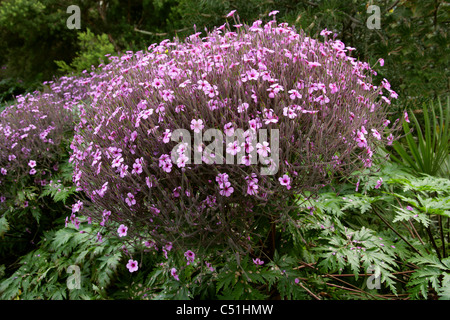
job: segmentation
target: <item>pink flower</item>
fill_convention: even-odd
[[[2,175],[6,175],[7,173],[7,169],[3,168],[1,168],[0,171]]]
[[[183,105],[177,105],[175,109],[175,112],[178,113],[185,110],[185,106]]]
[[[238,107],[237,109],[238,113],[241,113],[248,109],[249,105],[248,103],[244,102],[245,103],[241,103]]]
[[[139,162],[135,162],[133,165],[132,175],[133,174],[138,175],[142,173],[143,172],[143,168],[141,164]]]
[[[209,96],[210,98],[214,98],[214,97],[219,94],[218,93],[217,87],[218,86],[215,85],[211,86],[205,90],[204,89],[205,94]]]
[[[381,186],[383,182],[383,180],[380,176],[380,178],[377,182],[376,187],[375,185],[375,189],[379,189]]]
[[[156,79],[153,80],[152,85],[153,87],[158,89],[162,87],[164,84],[164,80],[156,78]]]
[[[380,66],[384,66],[384,59],[380,58],[379,60]]]
[[[167,101],[172,102],[174,98],[174,94],[173,96],[174,91],[172,90],[163,90],[161,94],[162,97],[164,101]]]
[[[119,157],[115,158],[112,162],[111,168],[112,167],[117,167],[119,168],[122,164],[123,161],[124,163],[124,159],[122,157]]]
[[[28,164],[28,166],[31,166],[29,167],[34,168],[36,165],[36,161],[32,160],[30,160]]]
[[[409,123],[410,121],[408,115],[409,114],[405,111],[404,110],[404,115],[405,121]]]
[[[79,212],[83,207],[83,203],[79,200],[74,204],[72,206],[72,213]]]
[[[135,131],[133,131],[130,136],[130,141],[133,141],[131,142],[135,141],[138,135],[139,134]]]
[[[178,282],[179,280],[179,276],[177,274],[177,270],[176,268],[172,268],[171,270],[171,274]]]
[[[205,91],[211,86],[208,81],[204,80],[200,80],[196,83],[198,84],[197,89]]]
[[[379,132],[375,129],[371,129],[372,132],[374,137],[378,140],[381,140],[381,136]]]
[[[392,145],[394,138],[392,134],[392,133],[388,136],[387,141],[388,139],[387,145]]]
[[[215,271],[214,270],[214,268],[213,268],[211,263],[205,261],[206,266],[208,267],[211,272]]]
[[[284,175],[278,179],[281,185],[286,186],[288,190],[291,188],[290,183],[291,181],[289,176],[285,174],[286,175]]]
[[[146,109],[147,107],[147,101],[145,100],[141,100],[137,105],[138,108],[141,109]]]
[[[245,141],[247,142],[243,142],[241,146],[243,147],[246,153],[251,153],[254,149],[252,144],[251,141]]]
[[[246,166],[250,166],[251,164],[252,155],[250,154],[242,156],[241,160],[241,164],[245,164]]]
[[[268,15],[269,16],[275,15],[280,12],[277,10],[273,10],[275,11],[271,11]]]
[[[289,117],[291,119],[293,119],[297,117],[297,115],[295,111],[295,109],[294,109],[290,106],[288,107],[284,107],[283,110],[283,115]]]
[[[189,265],[189,264],[194,262],[195,258],[195,253],[190,250],[189,250],[185,252],[184,255],[186,257],[187,261],[187,265]]]
[[[34,168],[30,170],[29,173],[31,175],[32,175],[36,174],[36,170]]]
[[[318,62],[309,62],[308,60],[308,64],[310,68],[313,68],[321,66],[322,65]]]
[[[170,139],[172,134],[169,129],[166,129],[164,133],[163,134],[163,142],[165,143],[169,143]]]
[[[267,141],[263,141],[263,143],[257,143],[256,147],[257,149],[258,154],[264,157],[267,157],[271,150],[270,151],[269,143]]]
[[[127,233],[128,227],[122,224],[121,224],[118,229],[118,233],[119,237],[122,237],[127,235]]]
[[[108,182],[105,182],[102,186],[102,188],[101,189],[97,191],[97,194],[101,197],[103,197],[105,194],[108,188]]]
[[[288,91],[288,92],[290,95],[290,99],[293,100],[298,99],[296,98],[301,99],[302,97],[302,96],[297,90],[293,89],[291,90]]]
[[[234,191],[234,188],[232,187],[230,182],[226,181],[225,181],[222,186],[220,191],[218,192],[223,196],[229,197]]]
[[[247,194],[252,195],[254,195],[258,193],[258,185],[255,183],[251,182],[248,184],[247,193]]]
[[[249,126],[251,130],[256,131],[260,126],[257,119],[253,119],[249,121]]]
[[[199,133],[204,127],[203,122],[204,121],[200,119],[198,120],[193,119],[191,122],[191,126],[190,126],[192,130],[194,130],[195,133]]]
[[[225,123],[224,130],[225,134],[228,136],[232,136],[234,133],[234,128],[232,123],[230,122],[226,124]]]
[[[241,151],[241,147],[238,145],[238,141],[234,141],[233,143],[229,143],[227,147],[226,152],[232,155],[236,155],[237,153]]]
[[[327,28],[326,28],[324,29],[320,32],[321,37],[322,36],[327,36],[331,34],[332,32],[327,30]]]
[[[263,261],[258,258],[254,259],[252,259],[254,264],[259,265],[265,264],[264,263],[264,261]]]
[[[247,76],[247,79],[250,80],[258,80],[259,75],[258,71],[254,70],[256,69],[252,69],[246,72]]]
[[[358,147],[362,148],[367,147],[367,141],[365,137],[364,133],[358,130],[356,139],[355,139],[358,144]]]
[[[162,166],[163,171],[167,172],[167,173],[171,172],[172,166],[172,162],[168,161],[166,161]]]
[[[165,154],[162,154],[159,159],[159,167],[160,167],[166,172],[171,172],[172,167],[172,163],[170,158],[169,155]]]
[[[118,170],[121,178],[124,178],[128,173],[127,168],[128,170],[128,165],[124,165],[122,164],[119,168]]]
[[[226,16],[226,18],[232,17],[236,11],[237,10],[233,10],[229,12]]]
[[[331,93],[336,93],[338,90],[338,88],[336,84],[334,83],[330,83],[329,86],[330,90],[331,88]]]
[[[265,117],[264,121],[266,125],[272,123],[277,123],[278,121],[278,117],[274,112],[272,109],[267,110],[266,108],[265,110]]]
[[[180,168],[185,167],[186,163],[187,163],[189,159],[184,153],[180,155],[177,160],[177,166]]]
[[[128,264],[126,266],[128,269],[130,273],[131,273],[138,270],[138,264],[136,260],[131,260],[131,258],[128,262]]]
[[[132,193],[128,193],[126,198],[125,201],[130,207],[136,204],[136,201],[134,195]]]
[[[226,173],[221,173],[216,176],[216,180],[219,184],[219,187],[222,188],[223,183],[227,182],[228,180],[228,174]]]

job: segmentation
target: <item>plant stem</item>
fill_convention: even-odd
[[[444,259],[446,256],[445,239],[443,228],[442,220],[442,216],[439,215],[438,218],[439,227],[440,231],[440,236],[442,244],[442,252]]]
[[[373,210],[378,217],[395,233],[417,253],[421,256],[422,256],[421,252],[416,248],[408,241],[394,228],[393,228],[385,218],[381,216],[381,214],[376,211],[375,208]]]
[[[307,288],[300,282],[299,281],[299,285],[313,297],[317,300],[321,300],[321,298],[316,295]]]
[[[430,229],[429,225],[426,229],[428,235],[433,246],[435,250],[439,260],[442,260],[441,255],[435,241],[431,231],[431,227]]]

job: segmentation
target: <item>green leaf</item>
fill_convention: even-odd
[[[5,233],[9,230],[9,224],[7,220],[5,215],[3,215],[0,219],[0,237],[2,237],[3,238]]]

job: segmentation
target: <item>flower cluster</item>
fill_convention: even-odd
[[[28,187],[41,189],[52,182],[52,177],[59,172],[60,164],[67,161],[68,155],[67,147],[73,135],[74,123],[77,118],[78,105],[88,98],[89,84],[95,78],[86,76],[76,77],[63,77],[55,81],[44,83],[49,89],[43,92],[35,92],[17,96],[15,103],[5,108],[0,114],[0,198],[5,200],[11,207],[24,205],[16,202],[17,193]]]
[[[120,225],[119,235],[151,242],[162,248],[168,243],[186,244],[190,248],[204,244],[233,243],[237,247],[247,247],[249,235],[255,233],[254,220],[262,214],[278,220],[288,197],[326,185],[335,174],[345,175],[364,166],[371,167],[376,146],[391,143],[396,123],[390,124],[386,118],[387,107],[396,95],[385,78],[379,87],[371,79],[376,73],[369,65],[351,56],[352,49],[323,31],[321,40],[311,38],[284,23],[277,23],[274,13],[272,20],[264,24],[260,19],[251,25],[222,25],[201,38],[201,33],[195,33],[182,42],[166,40],[150,46],[147,51],[129,52],[120,57],[110,57],[110,63],[102,67],[103,78],[90,86],[91,103],[81,107],[81,120],[77,126],[70,160],[74,166],[74,182],[84,193],[82,213],[116,231]],[[205,142],[214,140],[209,129],[219,130],[225,134],[207,146]],[[178,128],[188,130],[194,138],[193,142],[177,132]],[[192,162],[192,154],[200,154],[200,162]],[[222,160],[234,159],[233,165]],[[243,131],[243,139],[236,138]]]

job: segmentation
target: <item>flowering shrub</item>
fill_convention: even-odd
[[[125,239],[136,239],[158,249],[173,244],[194,250],[205,243],[209,246],[226,243],[237,249],[249,249],[257,243],[263,245],[272,224],[287,219],[290,201],[297,195],[326,185],[334,176],[344,176],[361,167],[370,167],[378,145],[391,144],[396,123],[390,123],[385,116],[391,99],[397,96],[385,78],[379,87],[371,81],[375,71],[367,64],[350,56],[352,49],[333,37],[328,30],[322,31],[323,41],[311,38],[284,23],[278,24],[274,19],[265,24],[260,19],[250,26],[240,24],[237,19],[233,26],[226,24],[210,32],[203,38],[197,32],[183,42],[166,40],[150,46],[147,50],[111,58],[111,63],[103,67],[104,79],[92,86],[91,103],[81,107],[81,121],[77,126],[70,160],[74,165],[73,181],[85,197],[73,205],[71,220],[76,223],[78,213],[88,216]]]
[[[37,230],[40,226],[53,224],[55,218],[62,214],[65,207],[52,201],[51,197],[46,197],[46,192],[52,189],[64,189],[62,180],[67,180],[71,183],[72,172],[68,164],[70,141],[73,137],[74,124],[77,118],[76,109],[78,104],[84,100],[88,91],[88,83],[93,79],[86,77],[73,78],[64,76],[57,81],[48,83],[48,92],[36,92],[22,96],[18,96],[15,104],[7,107],[0,113],[0,220],[0,233],[1,237],[9,229],[10,239],[18,238],[9,249],[14,255],[21,251],[19,247],[21,242],[27,238],[31,240],[36,238]],[[72,189],[70,185],[65,190],[67,196]],[[4,241],[10,243],[9,238]],[[5,245],[2,249],[9,247]]]

